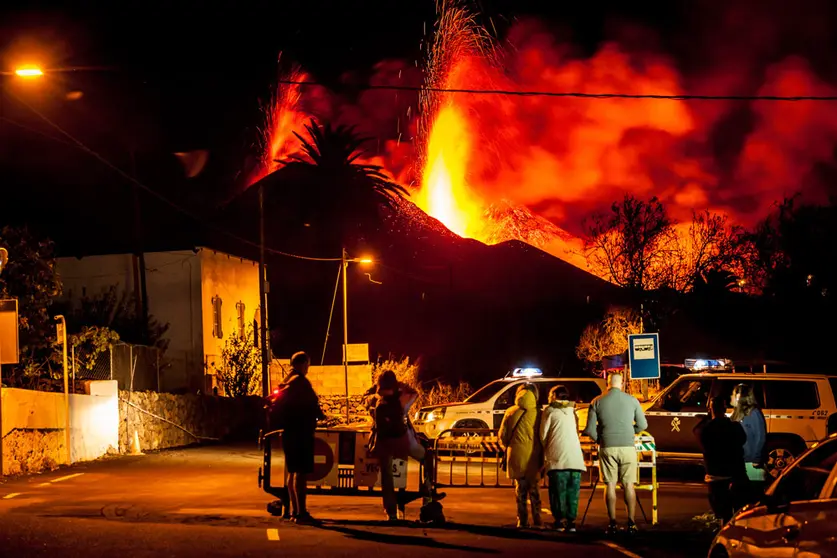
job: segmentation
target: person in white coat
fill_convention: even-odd
[[[578,432],[579,426],[574,402],[570,400],[569,390],[564,385],[557,385],[549,392],[549,404],[543,412],[540,428],[540,436],[544,452],[545,469],[548,477],[548,490],[550,506],[556,529],[572,532],[576,531],[575,520],[577,515],[582,472],[586,469]]]

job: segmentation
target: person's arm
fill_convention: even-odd
[[[758,463],[762,463],[763,459],[764,449],[766,442],[766,420],[761,410],[759,409],[755,409],[758,414],[758,419],[755,430],[757,447],[760,449],[760,454]]]
[[[643,411],[641,405],[638,400],[634,398],[635,403],[634,418],[635,424],[634,426],[635,434],[637,434],[648,429],[648,423]]]
[[[542,444],[546,446],[546,437],[549,431],[551,419],[551,414],[548,409],[543,410],[539,431],[539,436]]]
[[[594,401],[594,404],[591,404],[588,410],[588,414],[587,423],[585,428],[583,434],[591,438],[595,443],[598,437],[597,428],[597,419],[596,406]]]
[[[508,438],[511,436],[510,425],[509,423],[514,413],[514,408],[509,408],[511,409],[507,410],[502,420],[500,428],[498,432],[498,437],[500,444],[504,449],[507,448],[510,441]]]

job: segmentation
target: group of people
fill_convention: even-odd
[[[559,384],[550,390],[546,409],[540,411],[537,386],[529,382],[518,387],[514,405],[506,411],[497,437],[505,451],[503,466],[514,484],[517,503],[517,526],[529,528],[529,507],[533,526],[543,526],[539,482],[547,475],[549,502],[556,529],[575,533],[582,473],[587,470],[579,436],[579,419],[568,387]],[[710,503],[716,516],[727,523],[736,509],[756,499],[764,481],[763,456],[767,427],[751,387],[742,383],[732,392],[733,417],[726,418],[726,400],[717,396],[710,401],[710,414],[694,428],[703,449]],[[582,433],[598,444],[601,480],[605,485],[605,502],[609,520],[607,534],[618,532],[616,485],[621,484],[628,516],[626,531],[633,534],[637,529],[635,520],[638,461],[634,437],[649,427],[638,399],[623,391],[623,374],[615,373],[608,377],[608,391],[594,400],[589,407],[586,425]],[[434,459],[428,440],[415,432],[407,416],[418,395],[412,388],[398,381],[393,371],[384,371],[367,395],[366,404],[374,423],[369,449],[381,462],[381,484],[384,509],[390,522],[403,519],[403,509],[395,495],[392,460],[414,458],[424,464],[421,489],[423,514],[446,495],[434,491]],[[292,522],[314,523],[306,505],[307,476],[314,471],[314,441],[317,422],[325,418],[307,374],[310,360],[303,351],[292,356],[291,372],[280,387],[281,404],[273,406],[272,428],[282,428]]]
[[[726,397],[718,396],[711,398],[709,406],[710,413],[693,429],[702,447],[706,472],[705,481],[708,487],[709,499],[714,515],[726,524],[738,509],[758,499],[763,491],[765,478],[764,461],[766,434],[766,423],[764,415],[759,408],[752,386],[740,383],[732,392],[730,403],[734,409],[731,417],[726,417],[727,405]]]
[[[514,482],[517,502],[517,523],[520,528],[530,527],[528,510],[531,505],[532,526],[542,526],[539,483],[544,473],[547,477],[550,508],[556,529],[575,533],[582,473],[587,470],[580,441],[578,416],[568,388],[560,384],[550,389],[547,407],[541,412],[538,403],[538,392],[536,384],[523,384],[517,390],[515,404],[505,414],[498,435],[505,452],[505,464],[508,477]],[[622,484],[628,514],[627,532],[631,533],[637,530],[635,519],[636,497],[634,488],[637,478],[637,456],[634,440],[636,435],[647,428],[647,422],[638,400],[623,392],[623,375],[616,373],[609,376],[607,392],[593,401],[589,409],[587,423],[583,433],[598,443],[601,478],[606,487],[605,501],[609,518],[608,533],[612,534],[618,530],[616,518],[616,484]]]

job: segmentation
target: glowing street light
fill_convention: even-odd
[[[32,65],[27,65],[19,67],[15,70],[15,74],[19,77],[26,79],[34,79],[39,78],[44,76],[44,72],[40,67]]]
[[[346,405],[346,412],[347,426],[350,421],[349,389],[348,374],[348,327],[347,304],[347,271],[349,263],[359,263],[364,265],[368,265],[374,263],[373,259],[368,256],[360,258],[348,258],[347,252],[344,247],[342,251],[341,262],[343,296],[343,361],[345,381]]]

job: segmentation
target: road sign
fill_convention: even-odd
[[[348,344],[347,349],[348,350],[343,352],[348,355],[347,362],[350,363],[369,363],[369,345],[365,343],[363,344]]]
[[[659,337],[657,333],[647,333],[645,334],[632,334],[628,336],[630,373],[630,378],[634,380],[645,379],[660,379],[660,364]]]
[[[4,299],[0,301],[0,364],[15,364],[19,362],[19,332],[18,301],[15,299]]]
[[[307,480],[310,485],[338,486],[338,469],[336,457],[335,458],[338,444],[338,436],[334,433],[327,433],[317,432],[314,445],[314,469],[313,473],[309,475]]]
[[[354,487],[367,487],[380,486],[380,461],[373,455],[368,450],[367,446],[369,437],[369,433],[358,433],[356,439],[354,473]],[[407,484],[407,462],[399,459],[393,459],[393,479],[395,488],[406,488]]]

